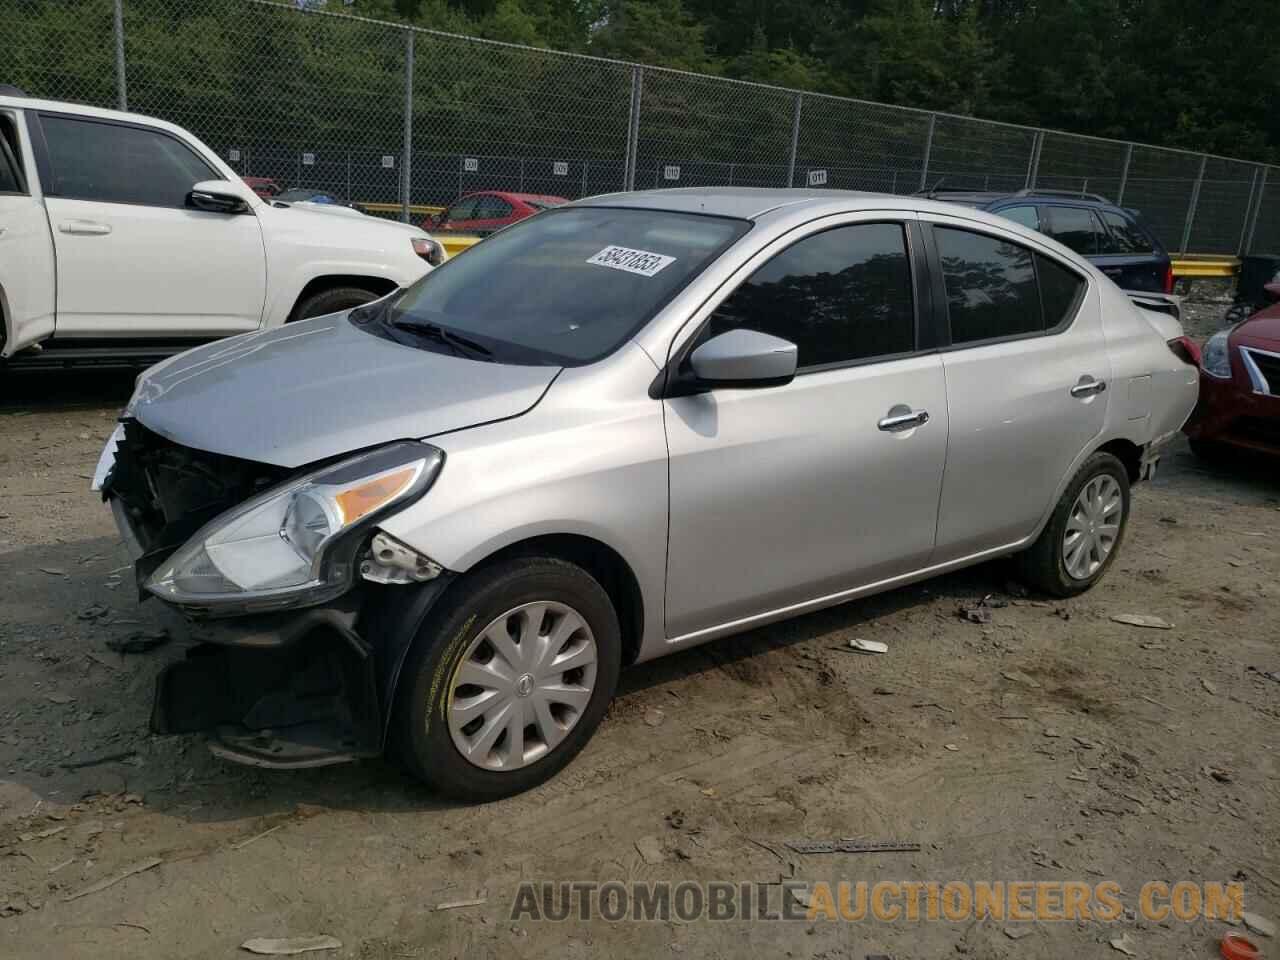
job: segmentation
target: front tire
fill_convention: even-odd
[[[1064,490],[1048,523],[1033,545],[1016,557],[1020,577],[1029,585],[1056,597],[1070,597],[1088,590],[1101,578],[1114,560],[1121,545],[1130,509],[1130,483],[1125,465],[1112,454],[1097,451],[1087,459]]]
[[[551,557],[513,558],[467,576],[450,589],[419,634],[404,666],[398,703],[398,738],[404,761],[412,773],[442,794],[466,801],[489,801],[523,792],[551,778],[583,748],[603,718],[615,691],[621,662],[621,634],[616,611],[603,587],[580,567]]]
[[[379,294],[361,287],[343,286],[320,291],[299,301],[289,317],[289,322],[321,316],[355,308],[379,298]]]

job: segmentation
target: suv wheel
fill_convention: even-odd
[[[464,800],[492,800],[522,792],[551,778],[583,748],[602,719],[615,690],[621,661],[621,636],[617,615],[604,588],[580,567],[552,558],[517,558],[482,570],[458,582],[441,601],[441,607],[424,625],[405,666],[398,703],[400,745],[410,771],[442,793]]]
[[[289,318],[289,322],[335,313],[365,304],[377,299],[379,295],[364,288],[349,286],[343,286],[320,291],[298,302]]]
[[[1130,488],[1127,470],[1121,461],[1110,453],[1098,452],[1088,458],[1065,489],[1048,523],[1033,545],[1016,558],[1021,576],[1027,583],[1053,596],[1066,597],[1084,592],[1100,579],[1114,560],[1122,541],[1130,506]]]

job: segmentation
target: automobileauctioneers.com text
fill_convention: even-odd
[[[804,882],[792,880],[779,882],[609,881],[523,881],[513,899],[510,918],[514,921],[554,921],[603,919],[607,921],[727,920],[802,921],[964,922],[972,920],[1016,921],[1113,922],[1138,916],[1153,922],[1205,919],[1238,922],[1244,910],[1244,887],[1238,882],[1149,881],[1128,895],[1115,881],[876,881]]]

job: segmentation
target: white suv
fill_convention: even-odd
[[[260,199],[212,150],[181,127],[139,115],[0,93],[0,359],[43,363],[156,358],[213,339],[354,307],[411,284],[444,258],[443,248],[417,227],[369,217],[350,209],[313,204],[275,205]]]

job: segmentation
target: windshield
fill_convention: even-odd
[[[746,220],[630,208],[573,207],[544,212],[503,230],[430,273],[389,304],[382,322],[400,330],[439,328],[482,345],[493,361],[574,366],[590,363],[609,354],[630,337],[670,299],[751,226]]]

